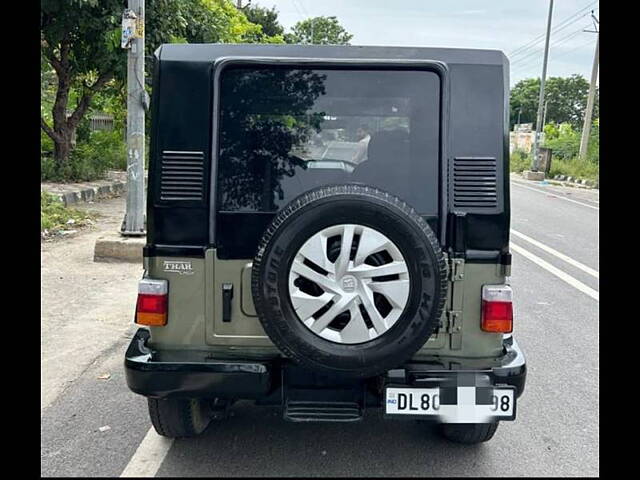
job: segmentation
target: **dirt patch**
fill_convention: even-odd
[[[97,238],[108,232],[119,231],[125,208],[125,199],[121,198],[76,207],[92,211],[96,214],[95,224],[64,237],[41,243],[41,387],[41,409],[45,408],[90,365],[120,339],[133,329],[133,316],[137,291],[137,283],[143,272],[142,265],[133,263],[97,263],[93,261],[94,246]]]

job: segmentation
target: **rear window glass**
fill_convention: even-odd
[[[218,210],[232,212],[275,212],[299,194],[319,186],[340,183],[360,183],[378,187],[398,196],[424,214],[437,214],[440,88],[439,77],[431,71],[384,70],[309,69],[253,66],[226,68],[221,76],[218,169]]]

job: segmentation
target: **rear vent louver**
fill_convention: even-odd
[[[454,159],[453,186],[453,203],[456,208],[485,209],[493,209],[497,207],[497,178],[496,159],[491,157],[457,157]]]
[[[161,200],[174,201],[202,201],[204,192],[203,188],[204,174],[204,152],[174,151],[163,151],[162,156],[161,188],[160,193]]]

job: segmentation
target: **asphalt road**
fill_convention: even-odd
[[[525,392],[519,401],[517,421],[501,423],[495,437],[487,444],[469,447],[452,444],[437,436],[434,428],[413,422],[383,421],[378,413],[370,411],[363,422],[352,424],[294,424],[283,421],[277,409],[239,402],[225,422],[212,424],[201,438],[158,443],[149,430],[145,399],[127,390],[122,369],[123,351],[134,329],[130,316],[112,308],[91,332],[102,335],[93,352],[79,347],[80,339],[64,343],[61,335],[52,336],[58,323],[72,336],[91,321],[86,314],[79,326],[59,308],[60,297],[77,310],[96,308],[99,297],[82,288],[84,279],[78,274],[62,282],[51,268],[43,274],[43,292],[55,289],[43,297],[43,390],[47,392],[41,411],[41,474],[48,476],[119,476],[127,467],[146,468],[160,476],[599,476],[598,283],[598,193],[516,180],[512,182],[512,230],[513,261],[511,283],[514,290],[515,336],[527,356],[529,372]],[[113,228],[115,221],[102,223],[93,231],[43,247],[43,270],[67,247],[65,242],[77,242],[76,254],[55,269],[94,270],[89,251],[101,229]],[[132,291],[142,270],[138,267],[103,263],[99,268],[100,280],[108,285],[107,303],[121,295],[124,310],[133,311]],[[113,219],[123,210],[123,198],[102,203],[99,208]],[[55,350],[45,346],[50,341],[57,341]]]

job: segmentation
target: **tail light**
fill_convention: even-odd
[[[486,285],[482,287],[482,313],[481,328],[483,331],[497,333],[508,333],[512,332],[513,326],[512,292],[511,286],[506,285]]]
[[[136,309],[136,318],[135,323],[148,326],[163,326],[167,324],[168,310],[168,284],[167,280],[160,280],[145,278],[139,282]]]

